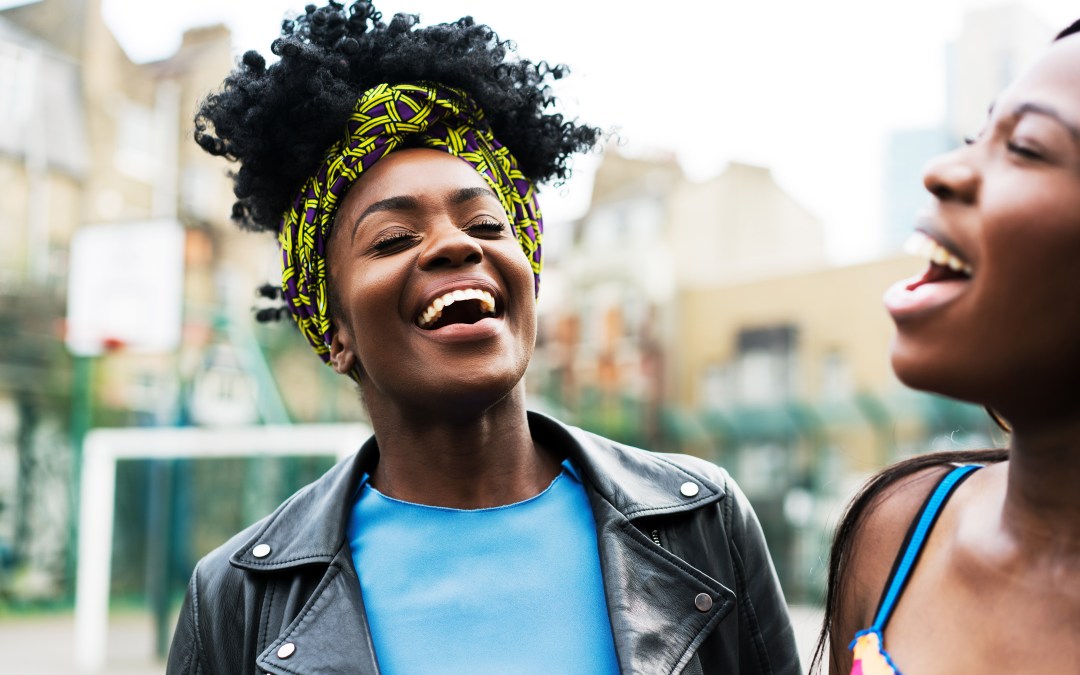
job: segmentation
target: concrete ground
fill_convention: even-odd
[[[812,606],[802,606],[796,605],[789,608],[801,659],[804,670],[809,668],[811,658],[821,626],[823,615],[821,607]],[[828,673],[827,668],[822,668],[821,672]]]
[[[6,675],[82,675],[74,668],[71,647],[73,640],[74,622],[72,613],[26,617],[0,617],[0,671]],[[123,612],[110,617],[108,636],[108,661],[104,672],[113,675],[163,675],[166,666],[154,656],[153,624],[148,614]],[[821,617],[819,608],[796,606],[792,608],[792,618],[804,666],[808,666]]]
[[[75,668],[72,647],[74,639],[74,617],[71,612],[24,617],[0,617],[0,672],[10,675],[81,675]],[[152,620],[149,614],[123,612],[110,616],[108,636],[108,661],[104,673],[120,675],[162,675],[166,666],[154,656],[154,633]]]

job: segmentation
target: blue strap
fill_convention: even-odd
[[[887,590],[883,596],[874,622],[869,631],[883,632],[900,596],[917,561],[940,512],[958,485],[982,465],[963,465],[953,469],[943,478],[924,504],[912,530],[908,533],[908,543],[897,563],[886,586]]]

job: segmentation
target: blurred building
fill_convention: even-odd
[[[615,428],[648,437],[655,434],[657,407],[667,387],[663,345],[672,316],[670,311],[675,289],[672,251],[666,233],[670,192],[683,177],[673,158],[656,161],[631,160],[609,152],[595,175],[591,205],[584,219],[572,224],[572,242],[546,260],[540,306],[538,347],[529,372],[529,383],[537,388],[545,404],[595,430]]]
[[[69,369],[55,366],[65,357],[58,336],[58,321],[63,315],[64,248],[79,220],[80,190],[90,166],[78,69],[64,54],[15,24],[0,18],[0,217],[0,575],[13,568],[16,557],[28,556],[55,569],[63,564],[68,506],[66,499],[49,508],[51,494],[33,476],[50,476],[62,486],[71,469],[69,453],[51,452],[51,446],[63,445],[65,421],[56,417],[69,400]],[[33,592],[48,587],[50,575],[30,575],[22,581]]]
[[[897,132],[890,140],[886,169],[887,257],[857,265],[833,268],[825,260],[822,225],[778,186],[767,169],[734,163],[713,180],[697,183],[685,179],[672,157],[628,158],[608,152],[597,174],[591,208],[574,227],[573,245],[549,262],[541,304],[541,334],[529,381],[534,398],[574,421],[615,438],[659,450],[693,452],[717,461],[731,471],[756,506],[790,599],[812,600],[820,587],[829,526],[856,485],[870,472],[900,457],[928,450],[989,445],[1001,441],[990,418],[979,408],[907,390],[893,376],[887,357],[893,326],[881,304],[882,293],[894,282],[918,273],[925,263],[897,253],[926,197],[919,178],[924,163],[982,127],[988,105],[1049,40],[1052,34],[1021,6],[1007,6],[968,13],[961,35],[949,49],[947,118],[935,127]]]
[[[993,7],[971,10],[965,14],[960,35],[947,49],[946,129],[954,139],[961,140],[966,136],[974,136],[985,125],[989,108],[1005,88],[1024,72],[1042,53],[1061,27],[1051,27],[1023,4],[1011,3]]]
[[[229,31],[221,25],[189,30],[175,54],[159,63],[137,64],[129,59],[101,19],[101,0],[40,0],[0,11],[0,598],[65,597],[71,590],[74,525],[72,503],[77,491],[79,441],[89,426],[220,424],[299,420],[324,421],[361,415],[350,385],[311,364],[312,354],[290,325],[268,330],[253,326],[254,287],[275,276],[277,261],[274,237],[242,233],[228,220],[233,200],[226,161],[206,155],[193,141],[193,115],[200,100],[217,87],[234,63]],[[71,244],[76,234],[101,225],[139,225],[170,221],[182,229],[183,287],[177,302],[181,318],[176,348],[156,353],[136,353],[121,342],[104,344],[99,356],[72,356],[65,347],[65,311]],[[118,469],[118,555],[114,576],[126,580],[126,589],[141,591],[146,539],[155,529],[147,514],[153,510],[152,468],[133,462]],[[179,558],[191,558],[281,500],[277,490],[259,490],[257,499],[237,502],[196,551],[179,551]],[[277,361],[292,385],[284,394],[271,373]],[[100,297],[102,310],[111,308],[129,287]],[[189,470],[187,480],[199,482],[198,472],[225,475],[221,468]],[[221,510],[221,504],[199,503],[191,511]],[[255,477],[241,466],[236,484]],[[289,367],[302,352],[305,368]]]
[[[670,424],[666,403],[676,399],[679,355],[684,348],[680,322],[680,295],[690,289],[716,288],[825,266],[822,226],[776,185],[767,169],[736,163],[708,182],[696,183],[687,179],[672,158],[631,159],[609,151],[596,173],[590,209],[574,227],[573,246],[548,263],[541,309],[541,339],[531,378],[542,399],[588,426],[618,437],[654,446],[664,437],[663,426]]]
[[[945,118],[932,127],[896,131],[887,141],[884,175],[885,235],[883,239],[886,254],[897,252],[910,234],[918,211],[927,203],[928,197],[921,180],[923,169],[929,160],[962,144],[965,138],[975,136],[986,123],[988,109],[1000,93],[1033,62],[1052,39],[1056,32],[1022,4],[1015,3],[968,11],[965,15],[960,36],[947,47],[944,63],[946,73]]]
[[[867,473],[900,456],[928,450],[941,435],[953,446],[989,443],[991,424],[981,410],[909,391],[897,382],[887,361],[892,325],[880,301],[886,287],[919,271],[924,263],[904,255],[846,267],[830,267],[824,255],[822,224],[777,186],[767,169],[734,163],[714,179],[699,184],[687,180],[671,158],[631,159],[608,152],[597,173],[591,208],[574,227],[573,245],[548,263],[541,302],[541,332],[529,379],[534,400],[591,429],[650,449],[698,453],[729,469],[756,505],[790,598],[811,601],[823,580],[820,567],[829,519],[836,516],[842,502]]]
[[[886,253],[898,253],[913,231],[919,209],[923,208],[929,201],[929,194],[923,184],[922,179],[924,168],[930,160],[959,146],[963,137],[956,137],[943,125],[928,128],[906,129],[891,133],[886,140],[884,174],[885,188],[883,193],[885,230],[883,248]]]

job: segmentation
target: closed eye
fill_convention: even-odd
[[[1013,142],[1007,142],[1007,147],[1010,152],[1024,158],[1036,160],[1042,159],[1042,155],[1037,151],[1029,147],[1017,144]]]
[[[506,224],[493,219],[491,220],[483,220],[471,223],[464,228],[470,233],[475,236],[494,235],[499,235],[506,230]]]
[[[371,245],[371,249],[376,252],[386,252],[405,247],[408,243],[416,240],[418,236],[414,233],[400,230],[393,230],[380,235]]]

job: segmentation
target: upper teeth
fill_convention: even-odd
[[[963,272],[964,274],[971,275],[973,270],[972,266],[954,254],[939,243],[921,231],[915,230],[904,245],[904,251],[910,254],[926,258],[939,266],[946,266],[955,271]]]
[[[493,314],[495,310],[495,301],[493,295],[487,291],[479,289],[461,289],[448,292],[434,299],[420,315],[417,322],[420,327],[425,328],[435,322],[441,317],[443,309],[459,301],[476,299],[480,301],[482,311],[487,314]]]

